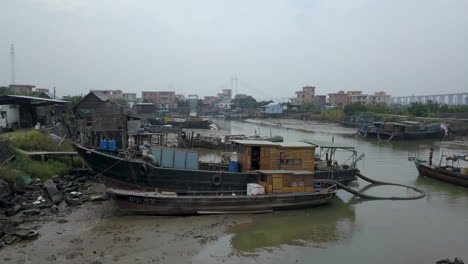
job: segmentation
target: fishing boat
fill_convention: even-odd
[[[433,124],[425,125],[419,122],[413,121],[404,121],[400,122],[375,122],[371,125],[366,125],[361,127],[358,131],[363,137],[376,138],[380,140],[407,140],[430,139],[441,139],[448,134],[448,130],[446,124],[437,123]]]
[[[440,161],[438,165],[429,165],[424,159],[418,158],[410,158],[410,160],[414,162],[418,171],[420,175],[439,180],[463,186],[468,188],[468,167],[464,167],[460,166],[460,161],[468,162],[468,155],[454,155],[452,156],[442,155]],[[442,165],[443,160],[445,157],[446,164]]]
[[[314,181],[312,172],[304,171],[284,171],[267,170],[256,172],[259,176],[257,182],[247,184],[242,191],[227,193],[207,192],[182,195],[175,192],[148,191],[113,189],[108,189],[107,194],[114,199],[119,209],[125,212],[140,214],[169,215],[225,214],[248,213],[265,213],[277,210],[284,210],[317,206],[328,203],[336,193],[336,185],[328,182]]]
[[[275,142],[248,140],[233,140],[237,147],[238,161],[230,161],[228,166],[212,166],[213,170],[206,169],[199,170],[198,152],[181,149],[176,149],[154,146],[149,150],[143,151],[139,154],[124,152],[109,153],[75,144],[75,148],[78,153],[91,168],[102,176],[107,187],[112,188],[121,188],[138,190],[142,188],[149,190],[157,189],[180,193],[207,192],[213,191],[220,192],[235,192],[244,190],[247,183],[257,182],[258,170],[296,170],[313,172],[316,180],[325,179],[334,180],[346,185],[356,180],[356,175],[359,171],[356,167],[356,152],[352,149],[352,164],[338,164],[332,161],[333,153],[344,146],[333,144],[320,146],[320,153],[327,157],[327,162],[320,161],[319,157],[315,157],[315,150],[320,144],[313,144],[305,142]],[[330,155],[325,155],[323,149],[329,149]]]

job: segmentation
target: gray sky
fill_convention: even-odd
[[[0,84],[10,84],[10,68],[9,45],[14,42],[16,50],[16,83],[34,84],[40,87],[56,87],[60,95],[85,93],[90,89],[121,89],[127,92],[140,92],[144,90],[173,90],[184,94],[213,95],[223,88],[229,88],[231,75],[239,77],[239,92],[265,98],[274,97],[290,97],[304,85],[316,85],[318,95],[341,90],[362,90],[367,93],[383,90],[393,95],[430,94],[468,91],[468,0],[350,0],[256,1],[198,0],[194,1],[112,0],[0,0]]]

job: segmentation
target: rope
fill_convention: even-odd
[[[357,176],[362,179],[373,184],[380,185],[386,185],[399,186],[409,188],[419,193],[418,195],[410,197],[401,197],[395,196],[387,197],[375,196],[366,194],[353,189],[347,186],[336,181],[330,180],[322,180],[335,184],[342,189],[348,192],[365,199],[376,200],[414,200],[423,198],[427,195],[426,194],[425,192],[415,187],[401,184],[391,183],[380,181],[374,180],[369,178],[365,176],[360,173],[357,173]]]
[[[393,132],[391,136],[389,139],[386,140],[388,141],[392,140],[395,134]]]
[[[123,160],[121,158],[120,160],[115,163],[115,164],[104,170],[95,176],[100,176],[104,174],[106,172],[114,167]]]

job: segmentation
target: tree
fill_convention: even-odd
[[[357,114],[361,112],[366,112],[368,111],[368,107],[365,105],[359,102],[357,102],[355,103],[347,104],[344,108],[343,110],[346,115],[353,115]]]
[[[317,113],[319,113],[321,109],[318,105],[312,102],[306,102],[308,103],[304,103],[302,107],[308,112]]]

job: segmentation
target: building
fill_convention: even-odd
[[[134,110],[137,115],[141,117],[148,118],[154,118],[156,115],[157,109],[154,103],[153,103],[149,100],[144,99],[143,102],[137,103],[134,104],[133,107]]]
[[[390,104],[391,96],[385,92],[381,91],[382,92],[375,92],[374,95],[368,95],[367,104],[380,104],[378,103]]]
[[[292,103],[296,105],[301,105],[305,104],[303,103],[314,102],[315,92],[315,87],[311,86],[306,86],[302,88],[302,91],[296,91],[296,97],[292,99]]]
[[[222,93],[218,93],[218,97],[221,103],[230,103],[232,99],[232,90],[230,89],[224,89],[223,88]]]
[[[341,108],[348,104],[348,94],[341,90],[336,93],[332,93],[328,94],[329,98],[329,102],[332,107],[337,107]]]
[[[348,98],[348,103],[358,103],[367,104],[368,99],[368,95],[362,93],[362,91],[349,91],[347,92]]]
[[[137,100],[137,94],[135,93],[122,93],[123,99],[124,99],[130,102],[136,102]]]
[[[42,92],[39,96],[39,97],[49,99],[53,99],[62,100],[62,98],[56,94],[54,96],[54,93],[46,92]]]
[[[10,86],[9,84],[9,89],[16,93],[31,93],[35,87],[34,85],[16,84],[11,84]]]
[[[271,103],[269,104],[261,107],[261,108],[260,112],[265,115],[279,115],[283,114],[283,105],[278,103]]]
[[[176,96],[174,91],[143,91],[142,94],[142,99],[148,99],[152,101],[155,104],[157,108],[162,109],[173,109],[177,108],[177,103]]]
[[[116,140],[117,144],[119,148],[125,148],[127,143],[126,125],[126,121],[130,119],[130,115],[126,114],[123,109],[113,100],[101,92],[90,92],[80,100],[80,102],[73,108],[75,116],[82,120],[83,125],[87,128],[89,128],[90,134],[88,137],[91,145],[98,146],[100,139],[107,139]]]
[[[104,95],[109,98],[115,99],[119,99],[123,98],[123,94],[122,90],[90,90],[90,92],[95,93],[100,93]]]
[[[49,93],[49,89],[47,88],[36,88],[35,90],[36,92],[40,92]]]
[[[203,104],[208,105],[213,105],[218,101],[218,97],[216,96],[205,96],[203,100]]]
[[[321,107],[324,107],[325,106],[327,102],[326,99],[326,95],[315,95],[314,102],[317,105]]]

